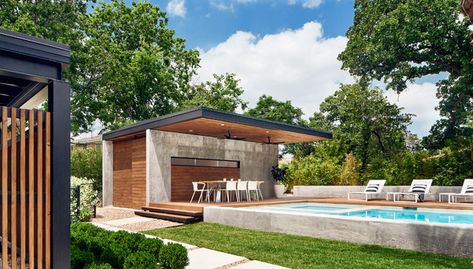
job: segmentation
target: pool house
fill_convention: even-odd
[[[271,167],[278,164],[279,145],[283,144],[324,140],[332,137],[330,133],[293,125],[272,121],[259,119],[239,114],[204,108],[197,108],[144,121],[103,134],[103,205],[140,209],[157,203],[170,202],[189,202],[193,194],[193,181],[220,181],[225,178],[229,180],[259,181],[261,194],[266,198],[274,196],[273,180],[271,174]]]

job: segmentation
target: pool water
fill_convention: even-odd
[[[356,217],[370,219],[380,219],[404,221],[409,221],[429,223],[458,224],[469,224],[473,225],[473,210],[443,210],[419,208],[412,208],[372,206],[368,207],[361,205],[333,204],[316,203],[305,203],[301,204],[282,204],[270,206],[262,206],[254,207],[266,211],[280,212],[312,214],[322,214],[349,217]]]
[[[348,216],[368,218],[382,219],[399,220],[405,220],[425,222],[442,223],[467,224],[473,224],[473,213],[457,213],[457,211],[451,212],[443,210],[440,212],[424,211],[426,210],[408,209],[401,208],[399,209],[374,209],[355,211],[337,214],[343,216]]]

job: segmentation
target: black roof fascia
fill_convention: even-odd
[[[284,130],[282,131],[294,132],[308,135],[317,136],[325,138],[330,139],[332,138],[332,134],[328,132],[316,130],[311,128],[304,127],[275,121],[265,119],[261,119],[253,117],[235,113],[204,108],[202,108],[203,112],[203,117],[211,119],[225,121],[254,126],[262,128],[271,129]]]
[[[136,133],[142,132],[148,129],[153,129],[161,127],[166,125],[198,118],[202,117],[202,109],[198,108],[174,113],[169,114],[159,117],[152,119],[146,120],[114,130],[104,133],[102,137],[103,140],[108,140],[123,136],[130,135]]]
[[[103,140],[109,140],[123,136],[130,135],[144,131],[148,129],[153,129],[172,124],[194,119],[199,118],[205,118],[230,122],[254,126],[264,128],[281,130],[315,136],[329,139],[333,138],[331,133],[294,125],[268,120],[256,118],[239,114],[204,108],[196,108],[190,110],[173,113],[156,118],[139,122],[119,129],[107,132],[103,134]]]
[[[62,44],[38,38],[15,32],[10,31],[0,28],[0,51],[6,51],[17,54],[58,64],[62,65],[66,65],[70,64],[70,50],[69,46]]]

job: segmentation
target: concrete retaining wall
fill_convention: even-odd
[[[259,211],[241,208],[205,207],[204,212],[204,221],[208,222],[235,226],[254,230],[278,232],[328,239],[347,241],[357,243],[380,245],[413,250],[445,254],[453,256],[473,257],[473,228],[469,225],[452,225],[417,223],[406,223],[384,220],[379,220],[356,218],[347,218],[334,216],[304,215],[288,213],[279,213]]]
[[[364,190],[365,186],[293,186],[293,193],[295,197],[325,198],[331,197],[342,198],[346,198],[349,191],[350,192],[359,192]],[[427,200],[438,200],[438,193],[458,193],[461,191],[461,187],[456,187],[432,186],[429,194],[424,198]],[[386,198],[386,192],[407,192],[410,186],[385,186],[383,189],[383,193],[380,193],[377,198]]]

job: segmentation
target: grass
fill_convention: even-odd
[[[468,259],[384,247],[320,239],[309,237],[291,235],[279,233],[255,231],[217,224],[200,223],[188,225],[172,228],[160,229],[146,232],[160,237],[221,251],[291,268],[348,268],[352,269],[359,268],[367,268],[371,269],[380,268],[419,269],[450,268],[470,268],[470,263]]]

